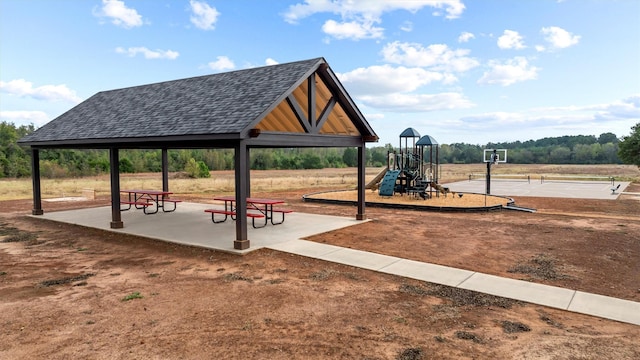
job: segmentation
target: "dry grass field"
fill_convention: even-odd
[[[355,168],[304,170],[276,170],[252,171],[251,178],[252,192],[273,192],[304,189],[313,193],[314,189],[339,190],[354,189],[357,181]],[[640,172],[636,166],[624,165],[538,165],[500,164],[492,168],[492,176],[510,175],[517,177],[529,175],[537,181],[541,176],[567,176],[574,177],[582,176],[586,179],[595,176],[614,176],[617,180],[640,181]],[[234,193],[234,171],[213,171],[210,179],[190,179],[179,173],[170,174],[170,188],[174,193],[182,195],[214,195]],[[108,196],[110,189],[109,175],[91,177],[56,179],[42,179],[41,185],[43,198],[53,198],[81,196],[83,189],[93,189],[98,197]],[[31,199],[31,179],[0,179],[0,200]],[[487,171],[485,164],[447,164],[441,166],[441,183],[468,179],[470,174],[482,174]],[[121,188],[148,189],[157,189],[162,187],[160,173],[146,173],[144,174],[121,174]],[[366,176],[367,182],[376,176],[383,168],[366,168]]]
[[[0,359],[522,359],[640,359],[640,326],[598,318],[269,250],[260,250],[241,256],[31,218],[30,180],[1,180],[0,189],[0,273]],[[536,213],[499,211],[478,213],[446,213],[367,207],[368,222],[331,232],[314,235],[307,240],[572,289],[640,302],[640,196],[622,195],[616,200],[596,200],[522,197],[515,199],[519,205],[536,208]],[[327,169],[316,171],[256,171],[252,173],[252,195],[283,198],[295,212],[355,216],[354,206],[303,202],[302,195],[325,190],[354,189],[356,169]],[[532,175],[610,176],[633,182],[626,191],[640,193],[640,172],[636,166],[523,166],[507,164],[494,167],[493,174]],[[107,178],[43,180],[44,198],[80,196],[83,188],[93,188],[99,197],[92,201],[44,201],[45,211],[109,205]],[[191,180],[172,173],[171,190],[184,200],[207,201],[214,195],[233,192],[233,172],[213,172],[210,179]],[[483,173],[484,165],[443,165],[442,182],[467,179],[470,173]],[[160,174],[123,175],[121,187],[160,187]],[[367,169],[367,179],[371,179],[382,169]]]

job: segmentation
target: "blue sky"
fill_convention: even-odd
[[[473,144],[534,139],[566,135],[597,135],[611,131],[620,137],[631,134],[631,127],[640,121],[640,0],[406,0],[74,0],[0,0],[0,120],[21,124],[43,125],[99,91],[319,57],[325,58],[380,138],[379,145],[398,143],[398,136],[406,127],[413,127],[422,135],[430,135],[442,144],[463,142]]]

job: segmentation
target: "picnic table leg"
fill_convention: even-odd
[[[227,213],[226,215],[225,213],[224,218],[225,219],[216,221],[215,218],[215,213],[211,213],[212,221],[214,223],[221,223],[226,221],[228,217]]]
[[[283,210],[281,213],[281,221],[277,222],[274,222],[273,219],[273,208],[271,208],[271,212],[272,216],[271,221],[272,225],[278,225],[284,223],[285,219],[285,213]]]
[[[229,211],[234,212],[233,203],[233,201],[232,200],[228,201],[228,203],[229,205],[227,209],[227,200],[225,200],[225,211]],[[230,215],[232,220],[236,220],[236,219],[235,215]],[[226,219],[226,214],[225,216],[225,221]]]
[[[128,200],[129,202],[128,207],[123,209],[121,205],[120,203],[120,211],[127,211],[131,209],[131,193],[128,193]]]
[[[155,214],[158,212],[159,208],[159,197],[157,194],[155,200],[154,200],[152,196],[148,196],[147,199],[150,200],[152,201],[150,202],[155,202],[155,211],[151,212],[148,212],[147,210],[148,206],[143,206],[143,210],[144,214]],[[142,196],[141,197],[142,199]]]
[[[168,210],[165,209],[165,200],[163,197],[162,204],[163,202],[162,210],[163,208],[163,212],[172,212],[176,210],[177,208],[177,202],[172,202],[174,203],[174,207],[172,209]]]
[[[262,228],[266,226],[267,224],[267,220],[265,215],[265,223],[260,226],[256,226],[255,219],[257,218],[253,217],[252,220],[252,224],[253,228]]]
[[[136,203],[143,199],[144,195],[144,194],[139,195],[139,196],[135,193],[133,193],[134,199],[134,201],[132,202]],[[147,206],[135,205],[135,208],[139,210],[142,209],[144,210],[146,207]],[[129,197],[131,198],[131,192]],[[147,199],[145,198],[144,200],[146,201]],[[128,200],[131,201],[131,200],[132,199]]]
[[[264,225],[262,227],[266,226],[270,218],[268,208],[269,210],[269,205],[265,204],[264,214],[265,216]],[[272,206],[271,204],[271,208],[272,210]],[[272,217],[272,214],[271,215]]]
[[[252,218],[252,224],[254,228],[260,228],[264,227],[268,224],[269,218],[270,220],[268,209],[268,205],[264,203],[264,210],[260,208],[253,203],[250,203],[251,206],[262,214],[264,215],[264,224],[261,226],[256,226],[255,223],[255,218]]]

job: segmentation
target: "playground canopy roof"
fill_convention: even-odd
[[[431,136],[429,135],[425,135],[416,142],[416,145],[421,146],[425,146],[438,145],[437,141]]]
[[[419,132],[413,128],[412,129],[411,127],[406,129],[400,134],[400,138],[406,138],[410,137],[415,138],[419,138],[420,136]]]
[[[19,141],[34,148],[89,148],[232,147],[235,142],[246,138],[248,146],[292,147],[297,146],[360,146],[362,141],[377,141],[378,137],[367,122],[328,65],[323,57],[295,62],[216,74],[99,92]]]

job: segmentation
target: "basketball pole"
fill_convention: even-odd
[[[486,185],[486,194],[490,195],[490,191],[491,173],[491,161],[487,161],[487,166]]]

